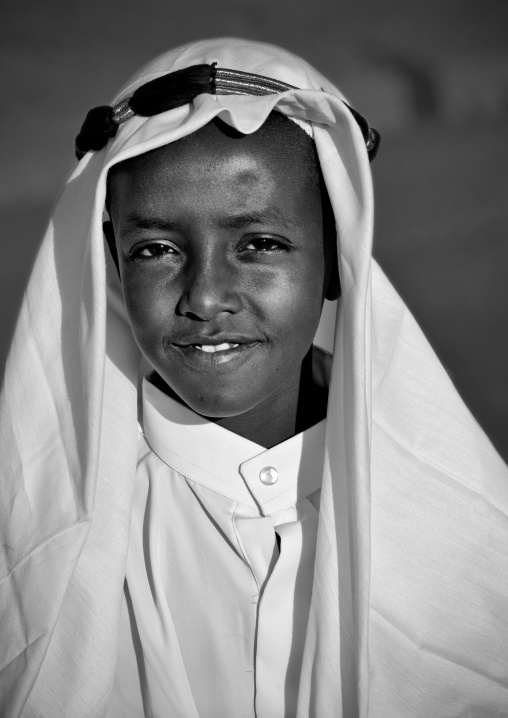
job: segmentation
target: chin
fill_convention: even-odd
[[[239,416],[253,409],[263,401],[264,397],[254,396],[239,396],[234,393],[230,394],[223,388],[218,388],[214,391],[210,391],[210,386],[206,393],[197,391],[189,392],[179,390],[174,384],[170,393],[176,394],[179,399],[192,410],[204,417],[214,419],[226,418]]]
[[[225,401],[223,397],[196,397],[189,398],[181,396],[182,401],[190,408],[197,413],[208,418],[218,419],[238,416],[252,409],[259,402],[247,403],[237,400]]]

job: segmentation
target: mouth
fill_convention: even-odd
[[[214,368],[244,359],[250,352],[261,344],[260,340],[247,337],[202,336],[189,338],[184,341],[171,343],[171,347],[183,358],[197,367],[206,368]]]

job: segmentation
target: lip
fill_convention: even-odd
[[[168,347],[171,351],[176,352],[183,361],[195,369],[216,369],[241,363],[249,358],[255,350],[260,347],[263,341],[242,335],[228,334],[210,336],[196,335],[170,343]],[[197,348],[204,345],[217,346],[222,344],[237,345],[227,349],[210,353]]]

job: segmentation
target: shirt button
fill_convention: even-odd
[[[272,485],[276,483],[278,479],[278,474],[277,470],[273,467],[268,466],[263,468],[260,472],[259,477],[262,483],[266,485]]]

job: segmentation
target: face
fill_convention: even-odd
[[[111,220],[125,302],[133,333],[143,354],[170,388],[191,408],[206,417],[227,417],[240,415],[267,401],[297,375],[316,333],[325,294],[333,298],[334,231],[324,233],[321,191],[308,180],[303,158],[283,147],[275,131],[260,132],[240,138],[229,136],[212,123],[197,134],[123,163],[111,174],[109,186]]]

